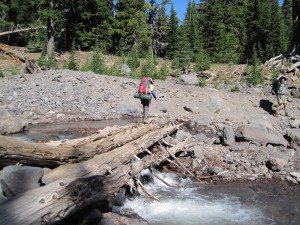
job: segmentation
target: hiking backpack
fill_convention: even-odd
[[[272,94],[277,94],[278,93],[279,85],[279,80],[278,79],[274,79],[272,86],[272,91],[271,89]]]
[[[146,76],[144,76],[141,80],[140,85],[139,83],[138,93],[140,94],[144,94],[148,95],[151,94],[150,87],[150,78]]]

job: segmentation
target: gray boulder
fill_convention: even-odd
[[[23,166],[22,167],[13,165],[12,166],[8,166],[3,168],[2,173],[1,179],[0,181],[1,187],[6,197],[12,197],[14,196],[30,190],[33,189],[37,188],[41,186],[41,180],[44,173],[43,169],[35,167]]]
[[[208,126],[212,124],[212,119],[208,116],[204,115],[200,115],[202,116],[199,116],[195,118],[194,118],[188,122],[188,126],[191,128],[198,128],[202,126]]]
[[[197,76],[193,75],[182,75],[178,77],[176,82],[179,84],[188,85],[192,85],[197,86],[199,85],[199,81]]]
[[[176,139],[180,142],[184,141],[185,140],[190,137],[191,137],[193,136],[189,133],[181,130],[178,130],[175,136],[175,140]]]
[[[292,130],[288,130],[286,136],[287,134],[287,138],[290,140],[290,144],[291,148],[293,148],[298,151],[298,155],[300,152],[300,129],[290,129]]]
[[[21,132],[28,129],[28,123],[25,121],[17,117],[6,110],[0,108],[0,133],[1,135],[5,134],[9,134]]]
[[[117,108],[118,113],[123,116],[136,116],[138,112],[138,110],[136,106],[129,103],[124,103],[120,104]]]
[[[267,144],[276,145],[281,145],[285,147],[287,147],[288,143],[280,133],[274,130],[272,130],[263,126],[259,125],[241,125],[237,130],[237,137],[243,141],[247,141],[260,143],[261,145],[266,146]]]
[[[228,126],[225,126],[223,129],[223,140],[225,145],[229,146],[235,143],[235,133],[232,127]]]
[[[273,171],[277,172],[282,170],[287,164],[287,160],[280,158],[272,158],[274,157],[270,158],[266,165],[267,167]]]

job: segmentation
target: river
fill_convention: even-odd
[[[154,177],[154,182],[146,184],[146,187],[149,192],[158,198],[161,202],[150,202],[146,196],[140,190],[141,196],[126,201],[123,208],[129,208],[148,221],[150,225],[300,225],[300,185],[289,184],[285,182],[265,180],[261,181],[226,183],[217,183],[209,184],[205,182],[200,183],[173,174],[156,171],[160,177],[170,184],[180,186],[177,188],[171,187],[166,185]],[[42,142],[53,140],[71,139],[89,135],[94,132],[107,126],[117,125],[121,126],[129,123],[140,122],[141,118],[124,118],[112,120],[71,122],[54,124],[47,124],[31,125],[28,131],[12,135],[14,137],[31,141]]]
[[[140,191],[141,195],[134,199],[127,200],[122,208],[129,208],[149,222],[150,225],[300,225],[300,190],[298,186],[290,185],[285,182],[272,182],[268,181],[254,182],[241,182],[217,184],[198,183],[188,179],[181,178],[176,175],[168,173],[159,173],[159,176],[165,180],[168,184],[184,186],[180,188],[169,187],[154,177],[154,182],[146,185],[147,190],[162,202],[150,201],[144,193]]]

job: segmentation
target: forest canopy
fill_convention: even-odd
[[[184,62],[196,62],[205,58],[215,63],[247,63],[255,57],[262,62],[281,53],[291,52],[295,46],[293,28],[297,18],[293,18],[293,6],[299,4],[299,0],[285,0],[280,8],[277,0],[205,0],[199,1],[189,0],[184,19],[180,22],[176,11],[170,0],[157,1],[153,0],[92,0],[88,1],[80,0],[75,1],[55,0],[5,0],[0,3],[0,33],[22,29],[40,27],[29,32],[18,32],[0,36],[0,42],[9,45],[24,46],[30,49],[45,49],[49,55],[52,51],[59,52],[70,51],[73,47],[77,50],[89,51],[99,47],[103,53],[119,55],[126,55],[136,53],[140,57],[150,54],[154,56]],[[170,12],[166,12],[169,6]]]

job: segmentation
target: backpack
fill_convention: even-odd
[[[279,86],[279,82],[278,79],[274,79],[272,86],[272,87],[271,93],[274,95],[278,93]]]
[[[150,78],[146,76],[145,76],[141,79],[138,89],[138,93],[141,94],[147,94],[147,95],[151,94],[150,89]]]
[[[151,94],[150,87],[151,78],[150,78],[146,76],[144,76],[141,80],[136,93],[134,94],[134,98],[144,99],[147,100],[151,100],[152,96]]]

